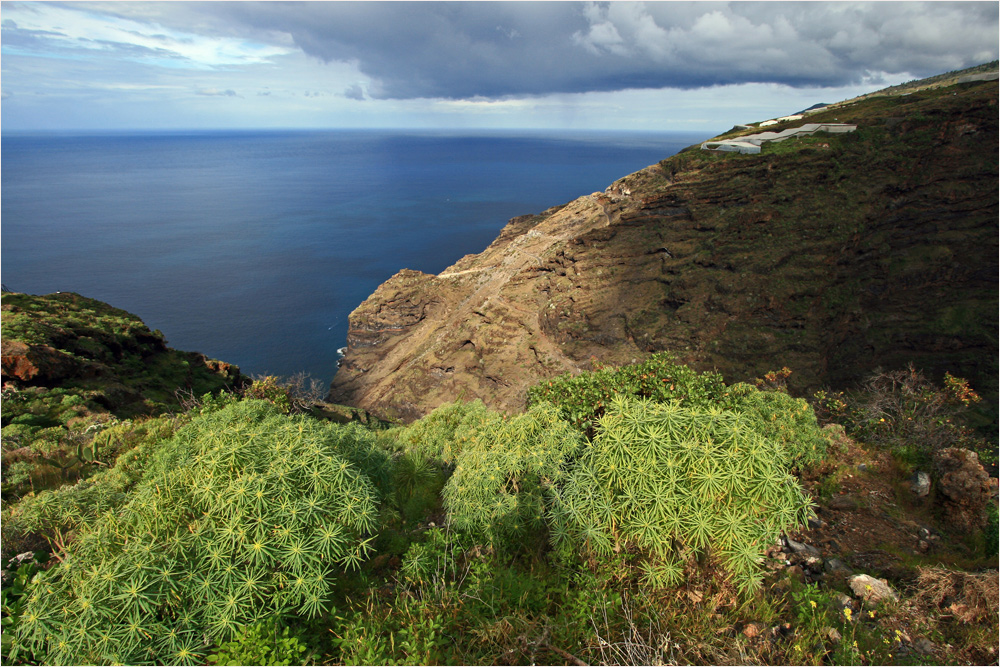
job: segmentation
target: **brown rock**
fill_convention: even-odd
[[[40,345],[30,345],[18,340],[5,339],[0,344],[0,366],[2,366],[2,376],[4,380],[14,379],[33,383],[50,382],[70,377],[78,370],[79,365],[69,356],[48,346]]]
[[[851,576],[848,581],[852,590],[856,596],[866,601],[873,602],[878,602],[884,599],[898,600],[898,596],[893,590],[886,580],[875,578],[865,574]]]
[[[937,486],[938,498],[943,506],[949,522],[960,531],[969,531],[980,529],[986,521],[986,509],[991,493],[990,478],[980,463],[976,453],[962,448],[949,448],[937,452],[934,456],[935,470],[939,479]]]
[[[828,503],[828,508],[839,510],[852,510],[858,508],[858,500],[853,496],[848,494],[835,496]]]

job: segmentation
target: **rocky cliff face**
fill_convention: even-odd
[[[389,280],[351,314],[347,356],[332,384],[330,398],[388,416],[412,420],[448,400],[479,398],[497,408],[521,409],[527,387],[549,376],[591,368],[594,357],[604,363],[626,363],[666,349],[697,368],[719,370],[732,382],[785,366],[793,368],[792,388],[802,390],[849,383],[879,366],[893,368],[911,362],[932,374],[947,371],[966,377],[995,405],[997,374],[998,175],[997,82],[971,83],[895,97],[872,97],[815,114],[808,121],[857,123],[858,131],[849,135],[810,137],[766,146],[761,155],[714,154],[691,149],[612,184],[608,189],[532,216],[514,218],[483,253],[465,257],[437,277],[405,269]]]

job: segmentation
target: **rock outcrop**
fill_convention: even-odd
[[[947,520],[961,531],[972,532],[982,529],[987,519],[987,505],[991,497],[990,477],[980,463],[976,453],[963,448],[947,448],[935,453],[933,459],[938,479],[937,490]]]
[[[786,365],[794,370],[789,385],[798,391],[853,382],[878,367],[901,367],[910,362],[933,376],[947,371],[966,378],[994,406],[997,386],[997,279],[998,269],[997,82],[969,83],[897,97],[874,97],[816,113],[810,120],[857,124],[857,133],[789,140],[754,156],[688,150],[618,181],[608,189],[533,216],[514,218],[485,252],[463,258],[438,276],[403,270],[388,281],[351,314],[347,353],[331,387],[330,400],[349,403],[384,416],[413,420],[447,400],[479,398],[496,408],[521,409],[529,386],[549,376],[591,368],[593,356],[608,364],[627,363],[665,349],[696,368],[720,370],[729,382],[749,378]]]

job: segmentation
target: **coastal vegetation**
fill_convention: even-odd
[[[897,409],[900,376],[881,374],[851,393],[823,392],[809,402],[786,393],[787,368],[748,384],[727,385],[716,373],[698,373],[662,353],[637,364],[551,379],[530,390],[530,407],[520,413],[498,413],[477,402],[452,402],[410,425],[336,423],[310,415],[295,384],[269,378],[235,390],[208,392],[157,416],[123,420],[91,434],[79,465],[78,479],[52,478],[31,487],[4,479],[3,659],[6,664],[327,664],[712,663],[905,664],[988,659],[996,650],[996,526],[995,501],[984,505],[967,535],[950,532],[942,499],[924,502],[899,487],[913,469],[935,470],[910,450],[943,423],[934,450],[980,444],[962,426],[976,392],[958,377],[939,387],[908,370],[905,394],[917,386],[922,404]],[[929,552],[910,552],[907,539],[889,539],[877,548],[896,557],[878,565],[846,545],[809,556],[858,468],[859,459],[883,472],[862,482],[869,493],[896,484],[895,524],[913,521],[937,539]],[[852,590],[849,566],[883,578],[897,593],[880,601]],[[862,526],[871,517],[854,506],[842,519]],[[872,430],[873,404],[892,417]],[[814,409],[848,428],[820,425]]]

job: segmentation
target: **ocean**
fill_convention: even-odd
[[[303,371],[329,384],[346,338],[348,314],[383,282],[403,267],[436,274],[464,255],[483,251],[511,217],[538,212],[604,188],[614,180],[654,163],[703,138],[694,133],[473,133],[373,131],[247,131],[80,135],[3,135],[0,234],[0,278],[10,290],[39,294],[71,290],[137,314],[152,329],[161,329],[172,347],[196,351],[238,365],[244,373],[288,375]]]

